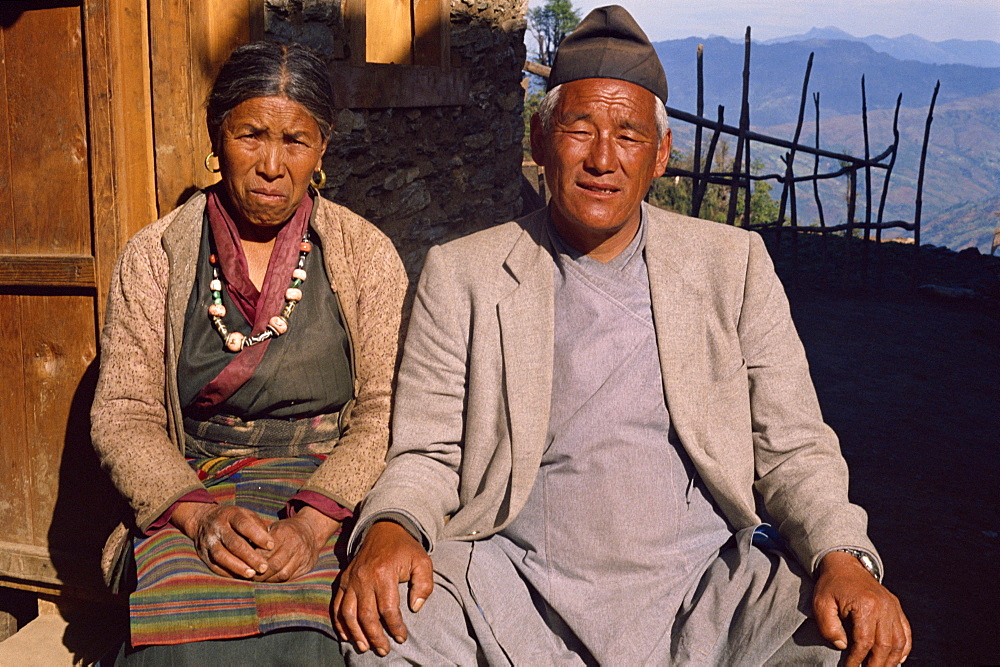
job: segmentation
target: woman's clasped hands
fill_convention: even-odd
[[[340,526],[339,522],[306,505],[294,516],[276,521],[267,521],[248,509],[231,505],[220,505],[196,502],[180,502],[174,510],[170,522],[193,541],[197,553],[212,572],[221,576],[275,583],[289,581],[305,574],[313,568],[323,547]]]

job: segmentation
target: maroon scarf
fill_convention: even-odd
[[[264,331],[271,317],[280,313],[292,271],[296,266],[301,238],[307,228],[314,201],[306,195],[290,220],[284,224],[276,237],[261,290],[257,290],[250,279],[248,266],[236,224],[225,207],[225,196],[219,184],[209,189],[206,208],[219,264],[220,274],[230,297],[247,322],[252,324],[252,336]],[[202,408],[217,406],[229,398],[252,377],[273,338],[234,353],[232,361],[195,396],[193,405]]]

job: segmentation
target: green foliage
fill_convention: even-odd
[[[528,91],[526,93],[522,113],[524,132],[522,139],[522,152],[524,160],[531,160],[530,135],[530,120],[533,114],[537,112],[538,108],[543,97],[541,92],[537,92]]]
[[[675,176],[666,176],[654,180],[649,193],[650,204],[686,215],[692,215],[692,182],[690,178]],[[778,217],[779,205],[772,197],[773,185],[766,181],[758,181],[754,184],[750,200],[751,225],[774,223]],[[718,184],[707,184],[698,214],[700,218],[724,223],[727,219],[730,186]],[[726,142],[720,142],[715,153],[713,172],[731,172],[733,168]],[[693,158],[674,149],[669,165],[690,171],[693,166]],[[737,224],[741,224],[744,198],[740,196],[737,201]],[[760,171],[765,166],[760,161],[754,161],[751,171]]]
[[[527,13],[528,30],[535,39],[537,47],[533,54],[537,62],[547,66],[552,66],[556,49],[564,36],[573,30],[581,19],[578,12],[572,5],[571,0],[547,0],[543,6],[529,9]]]
[[[687,215],[692,215],[692,179],[678,176],[665,176],[654,180],[650,191],[649,200],[653,205]],[[728,187],[716,184],[708,184],[703,197],[698,217],[725,223],[728,210]],[[732,167],[728,155],[728,144],[723,141],[716,148],[713,171],[728,171]],[[689,171],[693,169],[693,157],[673,149],[669,165]]]
[[[531,53],[532,58],[538,63],[551,67],[556,49],[564,36],[573,30],[580,21],[579,13],[573,6],[571,0],[547,0],[543,6],[527,9],[528,32],[535,38],[536,47]],[[523,158],[527,160],[531,159],[530,142],[530,119],[537,110],[544,95],[544,80],[540,77],[534,77],[536,83],[530,86],[526,93],[522,115],[524,130],[522,141]],[[542,84],[539,88],[538,81]]]
[[[772,198],[771,194],[773,187],[769,181],[754,181],[750,198],[750,220],[752,225],[770,224],[777,221],[779,214],[779,203]],[[737,220],[743,220],[745,198],[741,192],[737,200],[736,212]],[[752,172],[763,169],[763,163],[755,160],[751,166]]]
[[[692,187],[691,180],[677,176],[666,176],[654,179],[649,192],[649,202],[661,208],[687,215],[691,213]],[[672,150],[670,165],[686,169],[691,169],[692,160],[676,150]]]

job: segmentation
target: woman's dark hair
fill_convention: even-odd
[[[206,103],[207,124],[210,138],[215,146],[223,122],[232,109],[248,99],[259,97],[282,96],[302,105],[316,121],[324,139],[329,138],[333,123],[333,99],[326,65],[316,52],[300,44],[259,41],[238,47],[231,54],[218,73]]]

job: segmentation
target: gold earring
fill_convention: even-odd
[[[317,190],[322,189],[325,185],[327,181],[327,177],[325,173],[322,169],[318,169],[320,170],[316,170],[310,180],[310,184]],[[318,183],[315,179],[318,173]]]
[[[209,153],[206,157],[204,161],[204,165],[206,169],[211,173],[219,173],[221,169],[218,165],[213,169],[211,165],[211,160],[216,157],[214,151]]]

